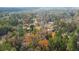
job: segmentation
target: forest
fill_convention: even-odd
[[[69,8],[65,7],[67,8],[62,7],[58,8],[59,7],[54,8],[52,7],[48,8],[47,6],[47,8],[43,7],[35,8],[27,8],[27,7],[22,9],[20,8],[14,8],[10,9],[12,8],[5,9],[7,8],[3,9],[5,8],[0,8],[0,51],[78,51],[79,49],[79,8],[73,7],[74,8]]]

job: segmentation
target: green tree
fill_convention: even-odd
[[[75,32],[71,33],[71,35],[69,37],[69,39],[67,43],[67,50],[72,51],[77,50],[77,39],[75,38],[77,38],[75,34]]]

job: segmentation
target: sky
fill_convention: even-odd
[[[79,7],[79,1],[77,0],[0,0],[0,7]]]

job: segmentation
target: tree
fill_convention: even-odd
[[[0,45],[0,51],[8,51],[6,50],[11,51],[15,51],[17,49],[13,47],[12,47],[10,43],[8,42],[4,42],[4,43]]]
[[[77,50],[77,42],[75,32],[71,33],[71,34],[67,43],[67,50],[69,51],[73,51]]]
[[[16,17],[12,18],[14,17],[10,17],[9,21],[9,25],[10,24],[13,26],[17,26],[18,24],[18,19]]]

